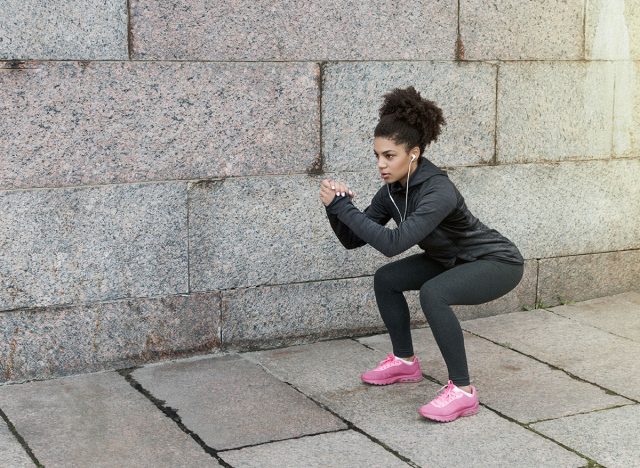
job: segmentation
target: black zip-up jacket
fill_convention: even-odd
[[[446,173],[422,156],[421,162],[409,179],[407,216],[401,223],[400,210],[404,216],[406,191],[399,182],[382,186],[374,196],[370,204],[363,212],[354,206],[348,196],[336,196],[325,209],[331,226],[339,240],[345,248],[352,249],[368,244],[388,257],[396,256],[417,244],[432,258],[448,269],[454,266],[458,260],[469,261],[480,259],[492,259],[508,263],[523,264],[524,260],[519,250],[511,240],[481,222],[468,209],[464,199]],[[392,229],[384,227],[392,217],[398,228]],[[390,196],[395,200],[395,207]]]

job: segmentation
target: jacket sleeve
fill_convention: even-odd
[[[326,208],[326,213],[332,228],[338,239],[345,248],[352,249],[363,246],[367,243],[359,237],[333,213],[333,206],[341,200],[349,197],[340,197],[336,196],[332,202]],[[380,191],[373,198],[371,204],[362,212],[358,211],[374,222],[380,225],[385,225],[391,219],[380,199]]]
[[[397,255],[407,250],[418,243],[431,233],[456,206],[457,198],[453,185],[447,177],[434,176],[424,183],[421,189],[421,194],[415,210],[395,229],[389,229],[374,222],[362,212],[355,207],[347,197],[343,197],[326,207],[362,241],[367,243],[388,257]]]

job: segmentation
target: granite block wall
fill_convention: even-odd
[[[372,288],[373,273],[390,259],[368,246],[346,251],[333,235],[318,196],[320,180],[328,176],[346,181],[356,193],[355,203],[363,210],[380,185],[372,153],[373,131],[384,92],[411,85],[441,106],[448,124],[424,155],[447,171],[476,216],[514,241],[525,257],[525,274],[517,289],[489,304],[453,306],[460,320],[606,295],[639,288],[640,267],[640,0],[550,0],[542,3],[511,0],[411,0],[399,3],[365,0],[356,2],[238,1],[83,0],[78,2],[10,0],[0,6],[0,383],[117,368],[169,358],[225,350],[255,349],[383,331]],[[427,324],[414,291],[407,294],[415,327]],[[416,246],[399,257],[420,252]]]

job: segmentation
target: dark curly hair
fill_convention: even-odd
[[[398,145],[405,144],[407,151],[416,146],[420,148],[420,157],[424,151],[427,145],[436,140],[441,131],[441,125],[446,123],[440,108],[432,101],[422,98],[420,94],[412,85],[404,89],[396,88],[384,95],[384,102],[379,110],[380,119],[374,130],[374,137],[382,137],[391,139]]]

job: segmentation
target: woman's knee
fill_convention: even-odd
[[[385,264],[376,270],[374,274],[374,290],[384,290],[393,289],[394,285],[394,278],[395,276],[393,272],[390,264]]]
[[[434,306],[444,303],[446,304],[446,300],[441,291],[428,282],[426,282],[420,289],[420,295],[419,295],[421,306],[427,315],[431,309],[432,310]]]

